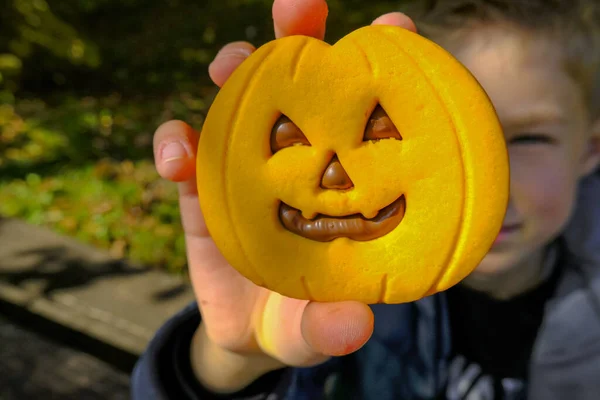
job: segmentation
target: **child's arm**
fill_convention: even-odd
[[[244,355],[222,348],[209,339],[206,333],[205,327],[202,323],[194,336],[191,347],[191,363],[196,375],[204,387],[213,392],[228,393],[239,391],[269,372],[286,367],[282,363],[261,353]]]
[[[268,373],[289,366],[311,366],[324,362],[332,356],[340,356],[356,351],[367,341],[373,330],[373,313],[367,305],[356,302],[330,303],[315,303],[283,297],[278,294],[257,286],[239,274],[223,257],[209,235],[199,205],[196,184],[196,149],[199,135],[188,125],[178,120],[161,125],[154,136],[155,166],[162,177],[178,183],[180,196],[180,208],[185,234],[190,275],[199,308],[189,309],[163,327],[136,368],[132,384],[133,397],[151,400],[155,398],[186,398],[170,394],[178,390],[177,386],[192,386],[181,390],[204,391],[208,393],[232,393],[244,388],[265,374],[276,377],[286,374]],[[323,39],[327,7],[324,0],[275,0],[273,10],[276,36],[303,34]],[[254,49],[248,42],[235,42],[224,47],[210,66],[209,73],[214,82],[220,86]],[[404,15],[393,13],[379,18],[376,23],[403,26],[414,31],[414,23]],[[144,385],[156,385],[159,380],[170,388],[145,390]],[[195,377],[196,382],[191,383],[188,375]]]

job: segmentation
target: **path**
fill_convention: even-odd
[[[55,342],[17,325],[0,314],[0,400],[72,400],[125,400],[129,398],[129,379],[128,375],[89,355]]]

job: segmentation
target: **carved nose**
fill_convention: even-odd
[[[336,154],[332,159],[326,169],[322,177],[321,183],[321,187],[325,189],[330,189],[345,190],[354,187],[353,183],[341,164],[338,159]]]

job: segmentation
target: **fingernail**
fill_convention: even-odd
[[[238,47],[235,48],[227,48],[220,51],[217,55],[220,57],[224,57],[235,56],[247,58],[253,53],[249,49]]]
[[[184,146],[179,142],[171,142],[166,145],[161,152],[161,156],[164,162],[169,162],[182,159],[188,156],[187,152]]]

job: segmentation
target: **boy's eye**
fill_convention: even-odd
[[[527,145],[532,144],[551,144],[555,142],[553,138],[547,135],[543,134],[520,134],[516,135],[509,140],[509,144]]]

